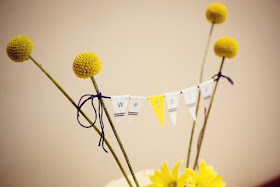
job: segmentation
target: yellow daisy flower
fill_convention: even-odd
[[[198,171],[198,175],[191,169],[184,169],[185,171],[185,173],[184,177],[188,178],[189,184],[189,186],[187,187],[223,187],[227,184],[223,182],[222,183],[222,178],[221,176],[217,176],[216,171],[215,173],[213,167],[205,165],[205,161],[203,159],[200,163]]]
[[[156,169],[154,175],[150,175],[150,180],[155,184],[148,185],[144,187],[184,187],[187,183],[188,178],[183,176],[184,175],[178,176],[178,168],[182,161],[178,161],[172,170],[171,174],[167,166],[167,162],[164,163],[161,167],[161,171],[157,171]]]

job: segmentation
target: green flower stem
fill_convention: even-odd
[[[209,108],[205,117],[203,127],[201,133],[201,135],[199,143],[197,152],[196,157],[193,168],[194,171],[195,169],[196,168],[199,156],[202,144],[204,135],[206,128],[207,123],[210,113],[212,106],[213,100],[214,102],[214,97],[216,92],[219,81],[218,79],[215,83],[215,85],[212,96],[210,102]],[[221,72],[224,64],[225,57],[223,57],[222,60],[219,70],[219,72]]]
[[[30,58],[43,72],[56,86],[64,95],[75,107],[76,108],[78,108],[77,104],[73,101],[73,100],[66,92],[52,77],[34,58],[30,56]],[[110,144],[107,140],[108,139],[105,139],[105,143],[111,152],[119,167],[127,181],[130,187],[133,187],[129,179],[128,178],[126,173],[116,154]],[[87,121],[91,124],[93,123],[82,110],[80,110],[81,114],[85,117]],[[101,135],[101,133],[99,129],[95,126],[93,126],[93,127],[98,134]]]
[[[203,80],[203,77],[204,67],[208,51],[211,38],[215,23],[213,22],[211,26],[209,34],[207,43],[203,59],[201,68],[200,77],[200,84]]]
[[[133,169],[131,165],[128,157],[121,141],[118,135],[114,125],[107,109],[105,104],[103,100],[103,98],[100,98],[102,106],[103,106],[104,110],[110,124],[116,138],[118,142],[122,152],[128,165],[130,171],[137,187],[140,187],[135,175]],[[100,91],[96,82],[93,76],[92,75],[91,79],[97,93],[98,94],[100,94]]]
[[[214,21],[211,26],[207,42],[205,51],[202,63],[200,75],[200,79],[199,84],[202,83],[203,79],[203,77],[204,67],[208,51],[209,47],[210,41],[212,34],[214,26],[214,24],[215,26]],[[189,166],[190,156],[192,143],[194,131],[195,130],[196,120],[194,120],[193,123],[190,139],[189,144],[189,146],[187,160],[186,168],[190,167]],[[200,100],[200,90],[198,96],[197,101],[196,116],[197,116],[199,108]]]

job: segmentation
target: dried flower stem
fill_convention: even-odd
[[[214,26],[214,21],[211,26],[207,42],[206,47],[204,54],[204,55],[201,67],[200,78],[199,84],[202,83],[203,79],[203,77],[204,67],[208,51],[209,47],[210,41],[212,34]],[[194,131],[195,129],[196,122],[194,119],[193,123],[190,139],[188,152],[187,161],[186,167],[188,168],[189,166],[190,156],[192,143]],[[199,108],[200,101],[200,97],[201,95],[199,90],[197,101],[196,116],[197,116]]]
[[[135,175],[133,169],[131,165],[128,157],[121,141],[118,135],[112,120],[109,113],[103,100],[103,98],[100,98],[102,106],[103,106],[104,110],[110,124],[116,138],[118,142],[122,152],[128,165],[130,171],[137,187],[140,187]],[[92,75],[91,79],[97,93],[98,94],[100,94],[100,91],[96,82],[93,76]]]
[[[209,34],[207,43],[203,59],[201,68],[200,77],[200,84],[203,80],[203,77],[204,67],[208,51],[211,38],[215,23],[214,25],[214,21],[211,26]]]
[[[56,86],[64,95],[75,107],[76,108],[78,108],[77,104],[73,101],[73,100],[66,92],[52,77],[34,58],[30,56],[30,58],[43,72]],[[127,181],[130,187],[133,187],[129,179],[128,178],[126,173],[116,154],[110,144],[107,140],[108,139],[105,139],[105,143],[111,152],[119,167]],[[91,124],[93,123],[82,110],[80,110],[81,114],[85,117],[87,121]],[[99,129],[95,126],[93,126],[93,127],[98,134],[101,135],[101,133]]]
[[[219,81],[219,78],[215,83],[215,85],[212,96],[210,102],[209,108],[205,117],[203,127],[201,132],[201,136],[199,142],[198,148],[195,161],[194,163],[193,170],[195,170],[195,168],[196,168],[199,156],[202,144],[204,135],[206,128],[207,123],[210,113],[213,101],[214,101],[214,97],[216,92]],[[221,72],[223,67],[225,58],[223,56],[222,60],[219,70],[219,72]]]

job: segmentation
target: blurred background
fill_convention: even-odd
[[[108,96],[119,95],[152,96],[181,90],[198,84],[201,64],[211,24],[206,20],[205,13],[208,6],[217,1],[195,0],[140,0],[135,1],[125,0],[56,1],[28,0],[0,0],[0,22],[1,26],[0,47],[0,94],[1,110],[0,141],[0,186],[32,187],[69,186],[98,187],[122,176],[121,172],[110,153],[106,154],[98,144],[100,136],[92,129],[85,129],[78,125],[76,118],[76,110],[52,83],[31,60],[20,63],[11,62],[6,53],[6,46],[10,39],[18,35],[27,35],[33,42],[34,48],[32,54],[72,97],[77,102],[84,93],[96,93],[90,79],[78,79],[72,71],[72,63],[76,55],[83,51],[91,51],[98,55],[103,64],[102,70],[95,78],[103,94]],[[226,59],[223,73],[235,81],[234,87],[224,79],[220,81],[206,131],[200,158],[205,159],[207,164],[214,166],[215,170],[229,186],[255,186],[280,174],[280,139],[279,132],[280,96],[279,82],[280,0],[262,0],[236,1],[220,0],[227,8],[228,16],[224,24],[215,25],[205,67],[204,80],[210,79],[218,70],[221,59],[214,54],[213,47],[216,40],[224,36],[230,36],[239,43],[239,53],[232,59]],[[148,101],[132,124],[128,127],[126,117],[120,126],[116,127],[135,171],[152,168],[157,169],[166,159],[171,169],[178,160],[186,160],[192,120],[181,95],[177,119],[177,127],[173,126],[168,113],[165,108],[165,125],[162,129]],[[107,120],[104,120],[106,137],[111,143],[127,172],[129,171]],[[191,168],[195,158],[197,138],[203,122],[203,101],[201,103],[192,150]],[[92,119],[94,116],[90,107],[85,107],[86,112]],[[106,100],[109,111],[113,115],[110,100]]]

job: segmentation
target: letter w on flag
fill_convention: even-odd
[[[122,96],[113,96],[111,97],[112,105],[114,113],[115,121],[118,126],[121,123],[122,119],[125,114],[129,101],[129,97],[131,96],[127,95],[124,95]]]

